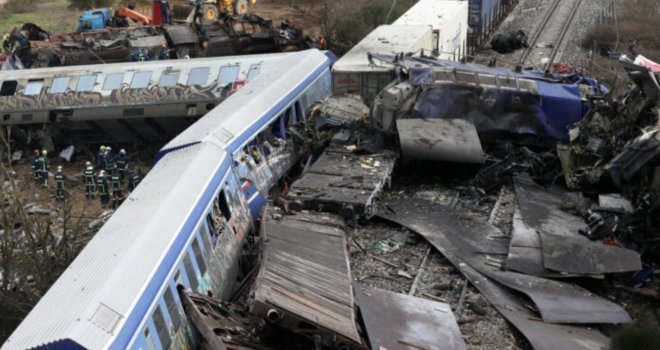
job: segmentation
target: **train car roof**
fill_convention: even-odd
[[[238,137],[245,134],[254,135],[263,125],[259,121],[263,119],[267,111],[272,107],[285,107],[287,98],[294,97],[302,92],[307,84],[312,82],[323,70],[329,68],[334,58],[316,49],[293,53],[283,58],[266,72],[262,72],[259,76],[222,103],[172,140],[161,151],[161,155],[174,149],[201,142],[211,142],[215,143],[231,152],[248,139]],[[231,118],[232,114],[239,115],[242,118]],[[232,144],[231,150],[225,146]]]
[[[209,144],[199,144],[166,155],[149,173],[135,191],[131,194],[42,298],[5,343],[1,349],[24,349],[49,345],[53,348],[106,348],[115,341],[121,347],[125,347],[157,294],[162,282],[189,236],[180,232],[184,229],[192,231],[194,223],[189,218],[193,211],[204,210],[211,198],[200,198],[208,185],[219,186],[222,180],[213,177],[225,156],[223,150]],[[123,327],[130,331],[123,332]]]
[[[448,20],[453,22],[456,15],[466,15],[465,21],[467,21],[467,12],[468,2],[452,0],[441,1],[437,0],[420,0],[412,7],[391,24],[396,25],[416,25],[425,24],[429,25],[434,29],[442,29]],[[440,34],[446,35],[444,32]]]
[[[364,38],[336,62],[333,67],[333,72],[375,72],[379,71],[388,72],[392,69],[391,66],[382,66],[377,64],[372,64],[369,60],[367,54],[372,53],[394,54],[401,53],[416,52],[422,49],[426,50],[430,52],[433,47],[424,47],[427,37],[429,46],[431,42],[432,29],[427,25],[402,26],[400,25],[381,25],[374,30]]]
[[[292,53],[273,53],[271,54],[247,55],[214,57],[167,60],[102,64],[40,68],[17,70],[0,70],[0,81],[9,80],[40,78],[44,78],[50,76],[60,76],[86,74],[104,72],[102,73],[123,72],[134,70],[162,70],[170,68],[173,69],[184,67],[200,67],[218,65],[229,65],[244,62],[276,61],[285,57]]]

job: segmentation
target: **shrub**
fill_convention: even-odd
[[[115,4],[115,0],[69,0],[70,6],[74,8],[83,10],[86,9],[92,9],[96,8],[109,7]]]
[[[660,341],[660,332],[657,328],[647,325],[631,325],[613,334],[612,339],[612,348],[615,350],[656,350]]]
[[[1,12],[9,14],[20,13],[24,13],[33,10],[34,0],[10,0],[5,3],[4,7]]]

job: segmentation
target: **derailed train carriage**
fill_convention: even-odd
[[[1,349],[172,349],[192,348],[197,340],[197,335],[185,315],[176,288],[189,288],[197,292],[227,299],[244,274],[241,270],[240,255],[271,185],[289,169],[296,158],[298,144],[287,129],[305,121],[304,111],[313,103],[329,96],[331,88],[330,66],[335,58],[315,50],[291,54],[281,60],[276,69],[264,73],[163,148],[153,169],[44,296]]]
[[[0,71],[0,125],[13,125],[15,130],[13,134],[17,141],[27,144],[36,143],[68,146],[70,144],[112,142],[166,142],[189,126],[198,118],[209,112],[225,99],[264,71],[276,66],[278,61],[288,53],[275,54],[128,63],[7,71]]]

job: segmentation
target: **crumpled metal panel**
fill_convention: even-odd
[[[172,41],[174,46],[190,44],[194,44],[197,40],[197,36],[195,32],[191,26],[171,25],[173,26],[167,25],[162,27]]]
[[[480,164],[484,162],[483,150],[474,124],[468,120],[456,119],[399,119],[396,123],[403,157],[441,161]]]
[[[651,160],[655,158],[660,152],[660,129],[656,129],[645,133],[638,137],[630,144],[615,158],[605,167],[615,184],[620,187],[624,181],[628,181],[643,167]]]
[[[449,305],[420,298],[374,288],[354,282],[355,295],[372,349],[404,350],[413,348],[424,349],[462,350],[467,348],[453,313]]]
[[[498,285],[482,274],[486,273],[498,279],[495,270],[483,264],[482,255],[500,255],[506,249],[497,237],[502,235],[492,235],[499,231],[487,223],[470,217],[466,214],[428,201],[405,198],[385,203],[392,211],[377,214],[378,216],[398,223],[418,232],[455,265],[484,295],[494,306],[526,336],[535,349],[600,349],[608,344],[607,338],[597,331],[584,327],[552,324],[529,319],[538,317],[524,307],[524,302],[506,289]],[[558,295],[552,294],[550,298],[564,298],[571,301],[572,295]],[[528,294],[545,297],[532,291],[526,290]],[[546,303],[540,303],[539,307],[546,307]],[[559,305],[569,305],[562,301]],[[516,285],[517,289],[526,287]],[[557,309],[551,311],[557,314]],[[548,280],[551,284],[555,281]],[[514,282],[505,280],[508,283]]]
[[[561,272],[581,274],[599,274],[641,270],[641,260],[639,254],[632,250],[605,245],[601,242],[592,241],[578,233],[579,230],[586,230],[586,223],[580,218],[560,209],[562,190],[556,187],[545,189],[537,185],[529,177],[515,177],[514,182],[517,199],[523,220],[528,227],[539,232],[541,238],[543,255],[543,263],[546,268]]]

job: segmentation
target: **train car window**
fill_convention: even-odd
[[[225,66],[220,69],[217,80],[219,84],[226,85],[234,82],[237,80],[240,69],[240,65],[236,65],[232,66]]]
[[[175,86],[178,82],[179,78],[179,72],[164,72],[161,77],[160,79],[159,86],[162,87],[171,87]]]
[[[518,85],[521,90],[526,90],[531,92],[535,92],[535,89],[536,85],[535,81],[527,79],[518,79]]]
[[[187,251],[184,258],[184,268],[190,284],[191,289],[196,292],[199,284],[196,273],[192,264],[189,253]]]
[[[18,82],[14,80],[15,81],[7,81],[3,82],[1,87],[0,88],[0,96],[13,96],[15,93],[18,86]]]
[[[498,78],[499,86],[503,88],[517,88],[516,80],[515,77],[503,76],[498,76]]]
[[[62,93],[66,91],[67,90],[70,78],[68,77],[57,77],[53,79],[51,86],[49,90],[50,93]]]
[[[76,91],[79,92],[87,92],[92,91],[96,82],[97,77],[96,73],[92,75],[86,75],[80,76],[77,84]]]
[[[145,88],[149,85],[152,74],[152,72],[150,71],[144,71],[142,72],[135,72],[132,79],[130,87],[135,89],[138,88]]]
[[[174,281],[176,285],[183,284],[181,278],[181,272],[178,268],[174,276]]]
[[[166,289],[164,297],[168,312],[170,316],[172,323],[174,331],[178,330],[181,323],[181,316],[179,312],[178,306],[174,298],[171,288],[168,286]]]
[[[209,228],[207,231],[206,225],[202,222],[201,229],[201,234],[203,242],[203,246],[205,247],[206,253],[207,258],[209,258],[213,247],[213,243],[211,241],[211,235],[208,230],[213,230],[210,224],[209,223]],[[207,217],[207,222],[208,220],[208,215]]]
[[[156,350],[156,345],[155,347],[154,341],[152,337],[149,329],[148,326],[145,326],[144,332],[144,336],[147,344],[148,350]]]
[[[476,84],[476,78],[475,73],[471,72],[463,72],[457,71],[459,72],[456,72],[457,81],[459,82],[463,82],[471,84]]]
[[[209,229],[209,234],[212,246],[213,248],[216,245],[218,237],[218,230],[217,230],[215,221],[212,214],[210,212],[207,216],[207,222]],[[215,202],[214,204],[214,208],[216,206]]]
[[[204,256],[202,255],[202,251],[199,245],[199,242],[197,238],[194,238],[192,246],[193,250],[200,274],[203,276],[206,272],[207,268],[206,264],[204,260]]]
[[[200,68],[195,68],[191,69],[188,79],[188,83],[187,84],[188,86],[195,85],[207,85],[208,78],[209,74],[209,68],[207,67],[202,67]]]
[[[479,74],[478,76],[479,84],[482,85],[497,86],[497,80],[495,76],[494,75],[486,74]]]
[[[24,92],[24,95],[35,96],[33,95],[38,95],[40,94],[43,87],[43,80],[30,80],[26,85]]]
[[[305,115],[304,115],[300,101],[296,101],[295,103],[295,107],[296,115],[300,117],[299,118],[304,120],[305,119]]]
[[[230,221],[231,216],[231,212],[230,208],[228,204],[227,198],[224,190],[222,190],[219,195],[218,198],[218,205],[223,216],[227,221]]]
[[[168,349],[171,344],[171,339],[169,334],[169,330],[165,322],[165,318],[159,304],[152,315],[152,319],[161,344],[161,348]]]
[[[105,91],[109,91],[114,90],[120,87],[123,81],[124,75],[124,73],[112,73],[107,75],[103,85],[103,90]]]
[[[256,77],[260,72],[260,64],[253,64],[252,66],[251,64],[249,71],[247,75],[247,81],[250,81]]]

